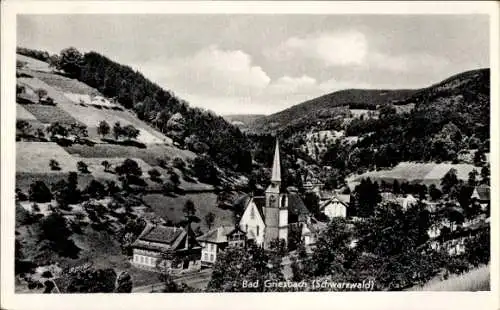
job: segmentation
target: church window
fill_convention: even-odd
[[[255,214],[254,209],[252,206],[250,214],[250,218],[253,220],[255,218]]]
[[[248,231],[248,224],[245,225],[245,230]]]
[[[257,226],[257,228],[256,235],[259,236],[259,232],[260,226]]]
[[[214,255],[212,254],[210,254],[210,261],[214,261]]]

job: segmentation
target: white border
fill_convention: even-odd
[[[492,217],[491,223],[492,235],[491,292],[475,293],[403,292],[385,293],[301,293],[259,294],[248,293],[232,294],[133,294],[127,295],[105,294],[46,295],[14,294],[13,281],[14,216],[15,144],[15,105],[15,77],[16,14],[83,14],[87,13],[114,14],[275,14],[465,14],[490,14],[491,78],[491,174],[492,189],[499,188],[499,126],[497,122],[500,117],[498,104],[499,94],[498,58],[499,52],[498,7],[495,2],[379,2],[372,1],[358,2],[229,2],[182,2],[84,1],[71,2],[63,1],[20,1],[16,2],[2,2],[1,29],[1,91],[1,237],[1,289],[0,308],[5,309],[145,309],[230,309],[236,307],[240,310],[282,307],[288,309],[350,308],[393,309],[499,309],[498,285],[500,278],[498,265],[499,231],[499,190],[491,191]]]

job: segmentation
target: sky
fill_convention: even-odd
[[[74,46],[82,52],[95,51],[140,71],[147,77],[191,104],[221,114],[271,114],[310,99],[338,90],[352,88],[381,88],[388,89],[425,87],[458,73],[468,70],[489,67],[489,24],[487,15],[240,15],[164,15],[17,15],[17,41],[19,46],[59,53],[63,48]]]

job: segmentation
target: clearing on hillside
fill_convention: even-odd
[[[29,104],[21,106],[29,112],[39,121],[43,123],[48,124],[55,122],[58,122],[62,124],[77,124],[84,125],[76,119],[71,115],[62,109],[58,106],[43,105],[37,104]]]
[[[55,143],[49,142],[16,142],[16,172],[41,173],[61,173],[73,171],[77,171],[77,159],[76,159],[61,147]],[[49,164],[51,159],[56,160],[59,164],[60,170],[51,170]]]
[[[103,161],[107,161],[111,166],[110,171],[114,172],[115,168],[123,163],[127,158],[111,157],[104,158],[82,158],[81,160],[88,165],[89,172],[96,178],[101,179],[107,179],[117,181],[119,177],[114,173],[104,171],[104,167],[102,164]],[[145,178],[149,178],[148,171],[152,169],[152,167],[141,159],[137,158],[130,158],[138,164],[142,171],[142,176]]]
[[[36,120],[37,118],[31,113],[25,109],[22,105],[18,104],[16,104],[16,119],[19,120]]]
[[[389,170],[371,171],[363,174],[351,177],[349,182],[358,182],[365,178],[369,178],[373,181],[383,181],[391,183],[396,180],[399,182],[421,183],[428,186],[433,184],[440,188],[441,178],[452,169],[457,170],[457,179],[466,181],[470,172],[475,169],[479,172],[481,168],[469,164],[427,163],[403,162]]]
[[[97,144],[93,146],[88,146],[75,144],[71,146],[65,147],[65,150],[71,154],[77,154],[81,157],[94,158],[111,158],[115,157],[120,158],[140,158],[150,165],[153,166],[158,164],[157,160],[158,158],[167,159],[172,159],[176,157],[180,157],[185,161],[194,158],[195,154],[187,150],[182,150],[166,145],[150,145],[146,148],[140,148],[131,146],[127,146],[110,144]]]
[[[24,63],[24,68],[27,68],[33,70],[45,72],[52,72],[52,70],[49,66],[49,64],[40,60],[23,55],[19,54],[16,54],[16,60]]]

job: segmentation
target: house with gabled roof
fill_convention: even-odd
[[[244,247],[246,243],[246,233],[241,230],[238,226],[221,226],[210,230],[206,233],[196,239],[202,247],[201,254],[201,262],[202,266],[210,266],[214,264],[217,259],[218,254],[226,248],[231,246],[238,247]]]
[[[346,218],[347,216],[348,210],[350,202],[350,195],[337,195],[333,194],[328,200],[322,202],[320,206],[320,211],[324,213],[330,220],[335,217],[339,217]]]
[[[471,198],[474,202],[479,203],[479,204],[484,211],[488,208],[490,201],[490,186],[486,184],[481,184],[477,186],[476,186],[471,196]]]
[[[133,255],[132,264],[137,267],[151,270],[155,270],[157,265],[162,262],[175,273],[180,272],[197,270],[201,268],[201,246],[196,239],[196,236],[188,224],[186,228],[160,225],[148,223],[143,231],[132,245],[133,251]]]

